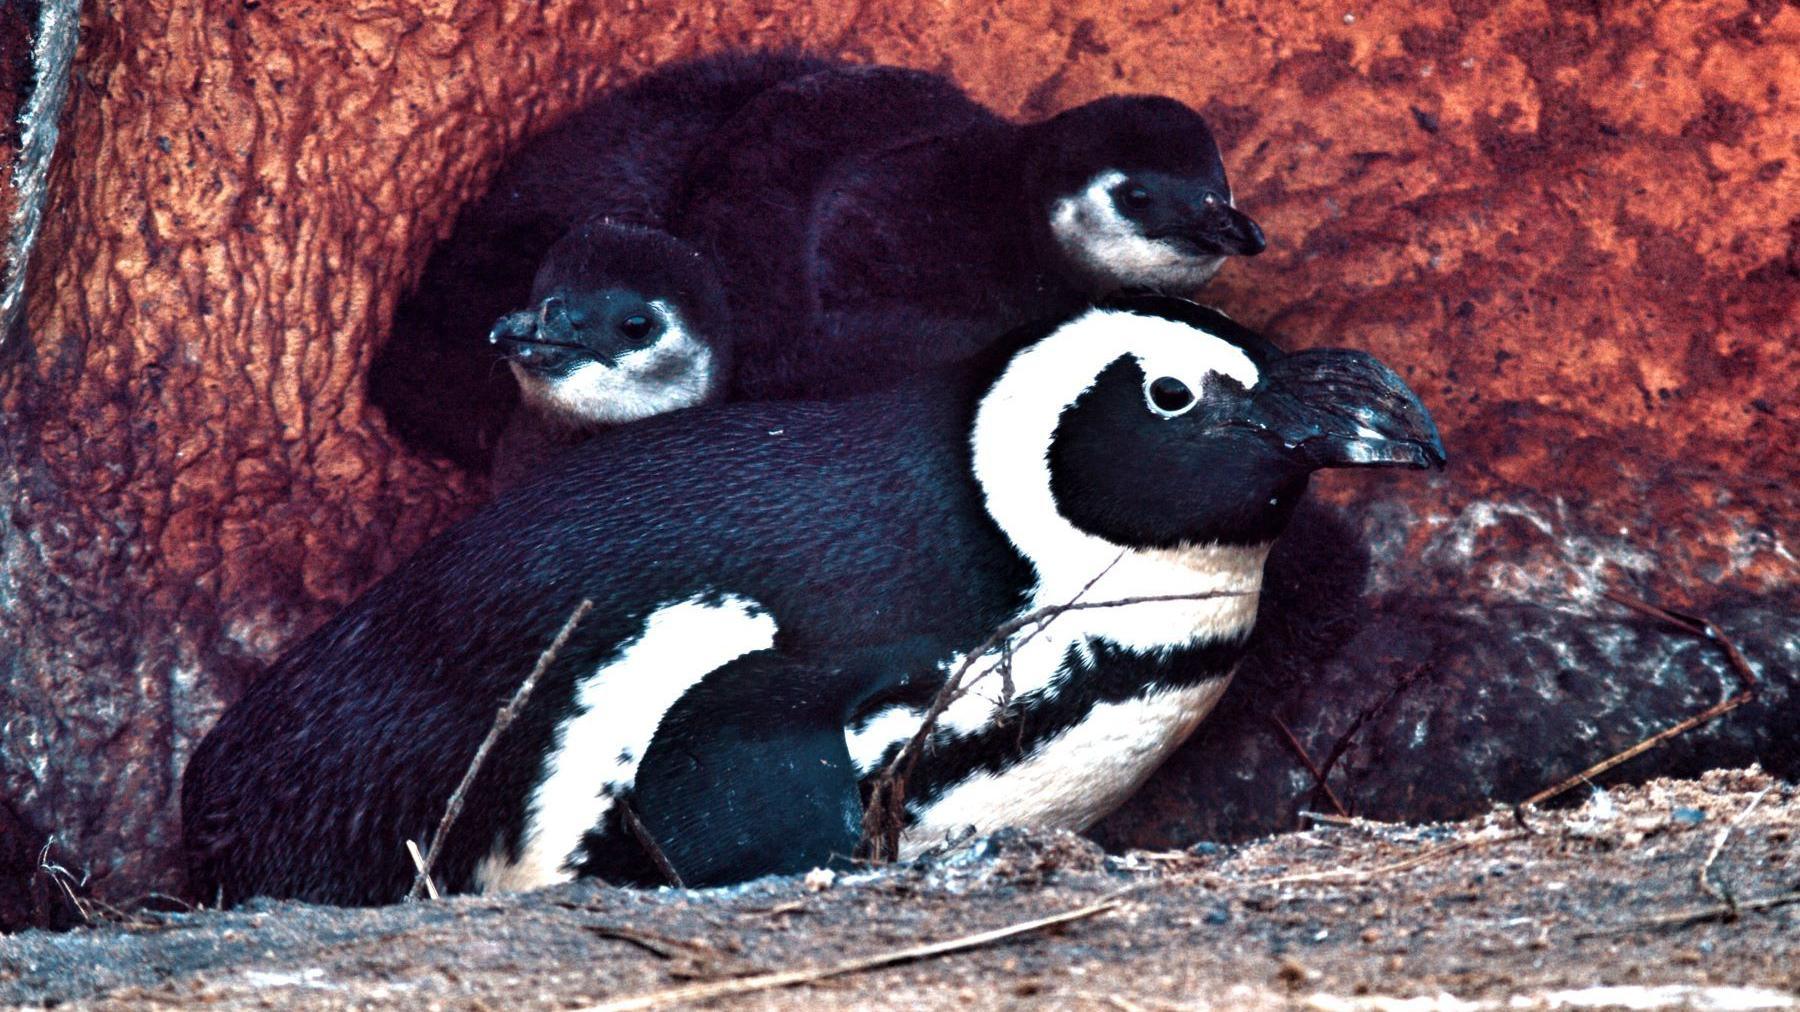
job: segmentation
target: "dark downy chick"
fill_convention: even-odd
[[[935,74],[889,67],[826,70],[769,89],[725,124],[698,157],[674,229],[708,255],[722,275],[740,357],[730,396],[748,399],[837,396],[878,387],[924,368],[971,355],[1016,325],[1070,311],[1092,298],[1123,288],[1188,295],[1212,276],[1228,255],[1255,255],[1265,247],[1261,230],[1235,207],[1217,146],[1204,118],[1177,100],[1155,96],[1105,97],[1034,124],[1012,124],[974,103],[955,84]]]
[[[719,400],[730,370],[730,347],[721,291],[710,267],[696,250],[658,230],[595,220],[574,228],[552,247],[536,274],[528,308],[502,316],[487,337],[510,366],[522,396],[522,410],[514,411],[495,449],[492,477],[497,488],[504,489],[537,472],[553,455],[604,428]]]
[[[463,208],[449,237],[433,251],[414,290],[401,301],[390,337],[372,365],[369,396],[404,440],[470,468],[487,468],[497,437],[520,397],[514,383],[490,352],[484,339],[499,318],[527,306],[535,274],[553,244],[575,226],[597,218],[654,228],[663,228],[679,195],[680,179],[698,147],[745,103],[775,84],[838,64],[791,52],[729,53],[659,69],[623,87],[607,91],[508,157],[485,194]]]

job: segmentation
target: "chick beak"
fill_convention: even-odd
[[[1447,459],[1439,433],[1428,411],[1402,379],[1379,360],[1365,352],[1343,349],[1310,349],[1282,357],[1271,364],[1252,395],[1246,422],[1280,440],[1307,468],[1376,467],[1443,468]]]
[[[530,361],[540,365],[553,365],[575,357],[588,357],[610,367],[617,363],[613,357],[592,346],[570,315],[563,298],[552,296],[543,300],[536,309],[510,313],[500,319],[488,335],[489,343],[500,347],[505,355],[519,361]]]
[[[1213,235],[1216,243],[1227,253],[1244,256],[1254,256],[1265,250],[1267,244],[1264,233],[1253,219],[1228,204],[1220,204],[1217,209]]]
[[[1209,192],[1204,198],[1188,206],[1181,218],[1183,223],[1173,232],[1202,251],[1216,255],[1254,256],[1262,252],[1267,244],[1264,234],[1255,221],[1231,205],[1229,201],[1218,194]]]

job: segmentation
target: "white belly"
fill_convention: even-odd
[[[902,856],[909,857],[947,838],[959,837],[971,828],[981,834],[1009,826],[1080,831],[1088,827],[1120,805],[1184,741],[1215,704],[1230,680],[1229,675],[1188,687],[1160,690],[1122,702],[1098,704],[1081,722],[1045,742],[1015,764],[997,773],[979,772],[945,791],[920,812],[901,840]]]

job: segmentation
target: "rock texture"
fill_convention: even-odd
[[[449,464],[406,451],[366,403],[364,378],[402,291],[505,153],[597,89],[672,59],[729,46],[789,44],[948,72],[1002,111],[1034,117],[1111,91],[1164,91],[1204,108],[1217,126],[1241,201],[1269,229],[1270,253],[1228,269],[1208,298],[1295,345],[1358,344],[1401,366],[1435,411],[1454,455],[1451,472],[1376,503],[1353,480],[1321,483],[1373,557],[1370,600],[1336,613],[1313,676],[1269,661],[1264,683],[1300,687],[1269,699],[1237,691],[1243,720],[1219,721],[1104,832],[1114,842],[1219,831],[1207,778],[1236,777],[1267,811],[1289,811],[1310,787],[1283,753],[1222,738],[1273,740],[1260,714],[1274,706],[1314,752],[1343,737],[1347,714],[1392,696],[1333,772],[1374,786],[1436,775],[1379,741],[1478,733],[1460,718],[1487,680],[1542,684],[1551,659],[1600,710],[1541,730],[1520,781],[1584,766],[1630,736],[1604,691],[1635,657],[1675,693],[1696,653],[1594,603],[1604,579],[1732,625],[1791,702],[1796,626],[1794,375],[1800,307],[1800,7],[1767,0],[1608,5],[1446,0],[1414,5],[1135,2],[810,5],[783,0],[516,4],[142,0],[88,7],[45,228],[32,267],[27,339],[0,381],[0,793],[9,839],[41,841],[109,898],[178,887],[173,867],[177,775],[192,743],[265,662],[476,501],[484,490]],[[1432,789],[1430,811],[1476,799]],[[1560,642],[1601,644],[1569,663]],[[0,926],[30,916],[11,903]]]

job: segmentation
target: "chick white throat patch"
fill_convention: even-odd
[[[716,362],[712,349],[689,329],[676,309],[660,299],[649,303],[664,325],[664,330],[652,345],[622,353],[612,366],[589,357],[563,375],[548,376],[536,372],[518,361],[509,362],[525,401],[542,414],[576,425],[612,425],[636,421],[700,404],[710,396],[716,385]]]
[[[1119,213],[1111,193],[1127,177],[1122,171],[1110,170],[1095,176],[1081,192],[1057,199],[1051,206],[1050,229],[1062,252],[1092,283],[1096,293],[1124,287],[1141,287],[1183,296],[1200,288],[1222,268],[1225,256],[1194,253],[1166,241],[1145,236],[1136,224]]]

